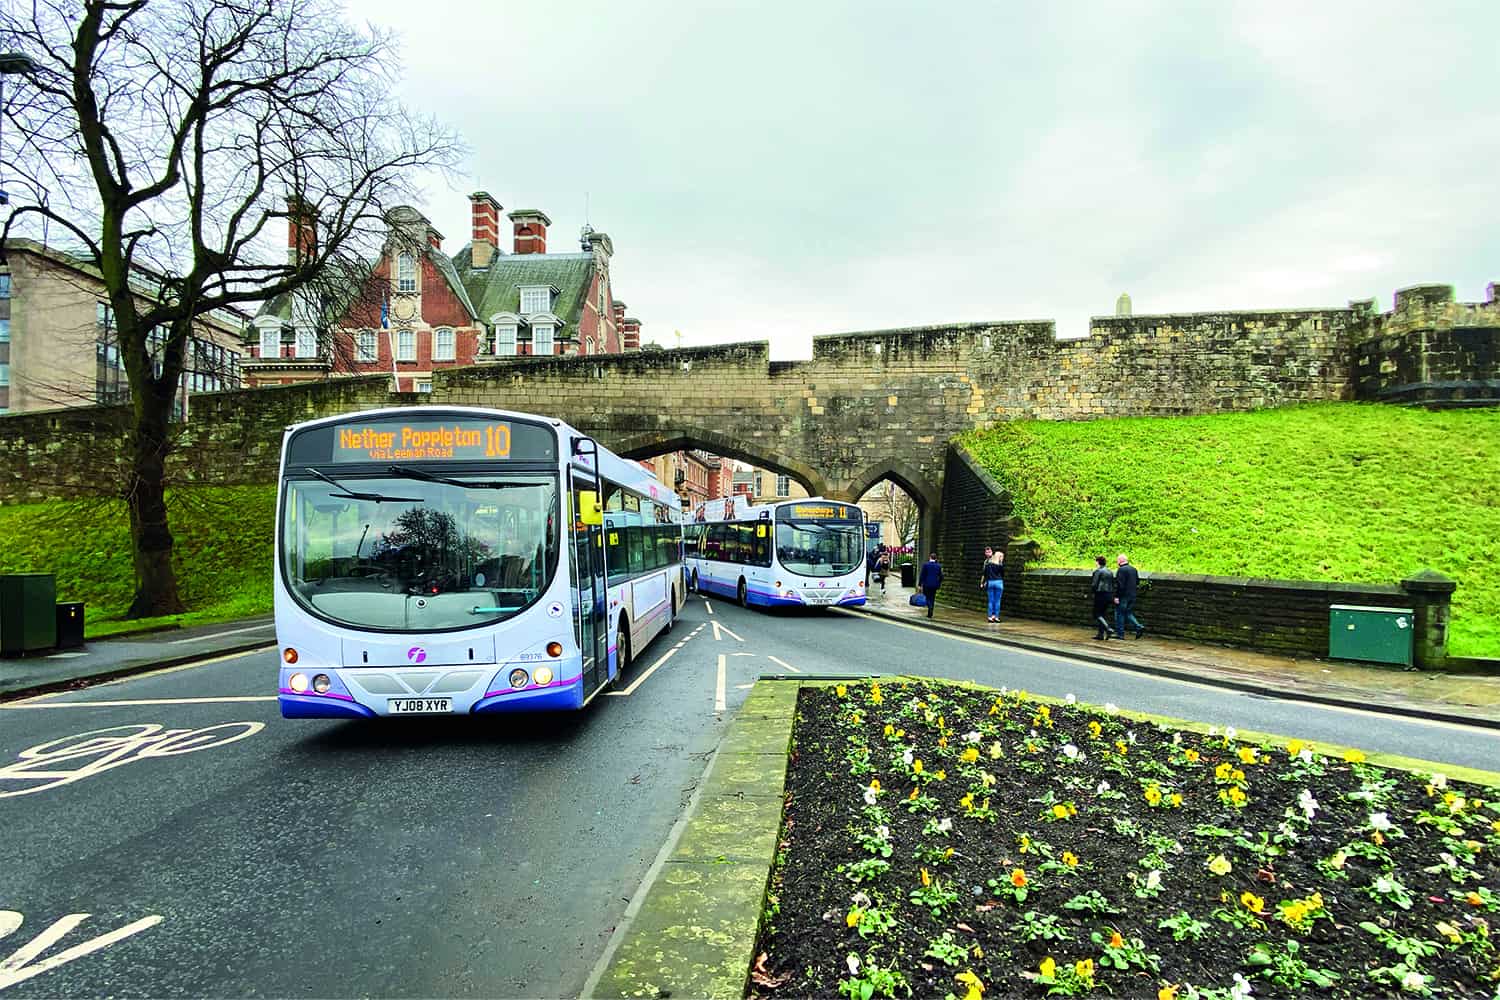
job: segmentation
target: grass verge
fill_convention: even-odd
[[[196,625],[269,613],[272,607],[271,580],[275,488],[271,486],[215,487],[183,487],[167,493],[174,541],[174,561],[181,596],[189,610],[186,614],[128,621],[124,616],[134,592],[133,560],[127,509],[122,501],[102,498],[19,505],[0,509],[0,532],[9,542],[0,552],[0,573],[39,572],[56,575],[58,601],[85,601],[87,636],[94,637],[161,624]]]
[[[1241,741],[1236,733],[1177,729],[1085,705],[1051,704],[1015,694],[923,681],[877,684],[865,682],[803,690],[798,707],[783,832],[752,989],[756,996],[943,997],[1093,995],[1219,998],[1245,996],[1493,995],[1500,980],[1500,955],[1489,931],[1500,911],[1500,790],[1372,765],[1356,753],[1335,757],[1309,745]]]
[[[1455,656],[1500,656],[1500,507],[1492,499],[1500,473],[1500,410],[1435,411],[1346,403],[1192,417],[1111,419],[1087,422],[1010,422],[959,438],[1012,495],[1016,511],[1043,548],[1042,566],[1092,567],[1094,555],[1127,551],[1143,570],[1221,575],[1389,583],[1421,568],[1432,568],[1457,579],[1449,646]]]

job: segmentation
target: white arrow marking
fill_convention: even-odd
[[[726,710],[726,657],[722,654],[718,656],[715,702],[715,711],[721,713]]]
[[[711,605],[709,601],[705,598],[704,602],[706,610],[709,615],[713,615],[714,613]]]
[[[737,641],[743,642],[743,639],[726,627],[722,626],[716,621],[712,622],[714,635],[716,641],[721,640],[721,632],[730,636]]]
[[[0,964],[0,990],[100,950],[160,923],[164,917],[158,915],[151,915],[67,949],[40,962],[30,964],[50,947],[91,916],[86,913],[76,913],[61,918],[32,940],[14,952]],[[0,911],[0,939],[19,929],[23,921],[22,915],[14,911]]]

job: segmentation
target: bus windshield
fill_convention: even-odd
[[[787,571],[808,577],[832,577],[849,573],[861,566],[864,556],[862,523],[856,520],[839,521],[819,520],[783,520],[776,523],[777,559]]]
[[[558,558],[557,479],[544,474],[462,474],[445,467],[441,476],[399,469],[386,476],[356,477],[339,474],[287,481],[277,550],[287,589],[307,610],[339,624],[376,630],[424,632],[487,625],[513,616],[537,600],[552,578]]]

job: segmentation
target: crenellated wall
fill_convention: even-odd
[[[499,407],[558,416],[633,458],[694,446],[788,474],[812,492],[853,500],[882,478],[892,478],[924,507],[924,543],[934,542],[949,438],[976,425],[1017,418],[1062,419],[1200,413],[1357,398],[1458,406],[1496,400],[1500,308],[1492,285],[1485,303],[1457,303],[1446,285],[1401,290],[1391,313],[1377,314],[1369,301],[1344,308],[1097,317],[1087,338],[1059,341],[1050,320],[948,325],[816,337],[811,361],[771,362],[766,342],[593,357],[524,358],[434,373],[431,394],[391,394],[385,375],[198,396],[169,467],[175,481],[249,482],[273,480],[283,427],[312,417],[378,406],[424,403]],[[108,473],[123,445],[119,411],[80,409],[0,418],[0,500],[7,502],[119,489],[119,476]]]

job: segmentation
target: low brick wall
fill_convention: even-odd
[[[1307,656],[1326,657],[1329,646],[1329,606],[1336,605],[1417,608],[1420,601],[1397,585],[1368,585],[1312,581],[1293,581],[1143,572],[1136,614],[1151,633]],[[1089,629],[1092,603],[1088,586],[1090,569],[1034,569],[1022,573],[1019,586],[1006,588],[1006,611],[1020,616],[1060,622],[1076,622],[1082,630]]]

